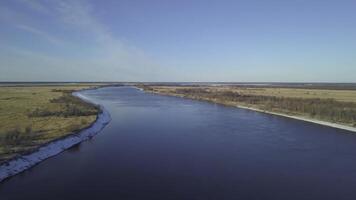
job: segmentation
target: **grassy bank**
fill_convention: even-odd
[[[269,87],[267,88],[262,86],[258,87],[221,86],[162,86],[146,85],[140,87],[147,91],[161,94],[184,97],[188,98],[208,101],[225,105],[247,107],[270,112],[316,120],[327,122],[334,123],[351,127],[356,127],[356,90],[343,90],[299,88],[287,88]]]
[[[12,86],[0,87],[0,162],[8,159],[20,154],[31,151],[48,142],[62,137],[88,126],[95,121],[99,109],[93,105],[83,102],[78,98],[71,95],[71,92],[92,87],[94,85],[87,85],[76,85],[34,86],[29,85],[23,86]]]

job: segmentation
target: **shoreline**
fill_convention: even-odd
[[[225,104],[208,100],[201,99],[197,98],[191,98],[173,94],[154,92],[144,90],[144,91],[149,93],[167,96],[177,97],[187,99],[202,101],[228,106],[237,108],[244,109],[257,112],[262,113],[279,116],[288,118],[302,121],[320,125],[329,127],[348,131],[356,133],[356,127],[349,126],[320,120],[307,118],[306,117],[296,116],[280,113],[269,111],[263,110],[256,108],[246,106],[238,105],[233,105]]]
[[[103,106],[92,101],[88,98],[77,91],[72,93],[72,95],[77,97],[86,102],[99,106],[100,112],[97,116],[96,120],[89,126],[77,132],[68,135],[63,138],[58,139],[43,145],[33,152],[28,154],[22,155],[5,162],[0,165],[0,183],[6,179],[25,171],[45,160],[49,158],[59,154],[64,151],[78,144],[91,138],[100,132],[111,120],[110,114]]]
[[[290,115],[279,113],[268,111],[263,110],[251,107],[243,106],[235,106],[238,108],[254,111],[262,113],[264,113],[279,116],[293,119],[303,121],[320,125],[338,129],[345,130],[353,132],[356,132],[356,128],[353,127],[340,124],[329,122],[313,119],[308,119],[308,118]]]

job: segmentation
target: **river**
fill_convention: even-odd
[[[31,199],[152,199],[156,200],[187,199],[215,200],[230,199],[290,199],[323,199],[356,199],[356,136],[349,132],[319,125],[267,114],[187,99],[150,94],[131,87],[109,87],[96,90],[81,91],[81,93],[94,101],[104,105],[111,114],[112,121],[106,128],[92,139],[43,162],[31,169],[0,184],[0,200]]]

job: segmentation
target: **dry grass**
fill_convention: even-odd
[[[356,127],[356,90],[344,90],[296,88],[245,87],[229,86],[151,86],[139,86],[148,91],[161,94],[184,97],[188,98],[208,101],[231,106],[240,106],[249,107],[261,110],[283,114],[335,123],[352,127]]]
[[[356,102],[356,90],[339,90],[317,89],[312,89],[290,88],[273,88],[253,87],[249,88],[249,87],[225,86],[220,86],[212,87],[206,86],[208,87],[201,87],[199,88],[211,90],[212,92],[217,91],[231,91],[239,93],[244,95],[271,96],[281,97],[300,98],[308,98],[313,99],[317,98],[324,99],[335,99],[336,101],[351,102]],[[185,88],[188,89],[193,87],[185,86],[153,86],[155,90],[162,92],[171,92],[178,88],[181,89]]]
[[[61,112],[64,108],[65,104],[61,103],[51,103],[51,101],[65,95],[70,95],[66,92],[70,91],[83,89],[91,87],[91,85],[57,85],[55,86],[41,86],[25,87],[21,86],[17,87],[0,87],[0,157],[0,161],[13,157],[26,151],[34,149],[41,145],[50,141],[64,136],[74,131],[88,126],[95,121],[97,115],[79,116],[61,116],[57,115],[41,117],[34,117],[30,115],[37,109],[57,112]],[[73,106],[84,106],[79,103],[74,103]],[[97,109],[95,108],[86,108],[89,109]]]

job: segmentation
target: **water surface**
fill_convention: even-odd
[[[356,199],[356,136],[341,130],[281,117],[240,109],[174,97],[161,96],[146,93],[130,87],[114,87],[81,92],[95,101],[104,105],[112,114],[112,121],[103,131],[91,140],[83,143],[55,157],[49,159],[28,171],[12,178],[0,184],[0,200],[25,199],[140,199],[199,199],[203,200],[214,199],[314,199]]]

